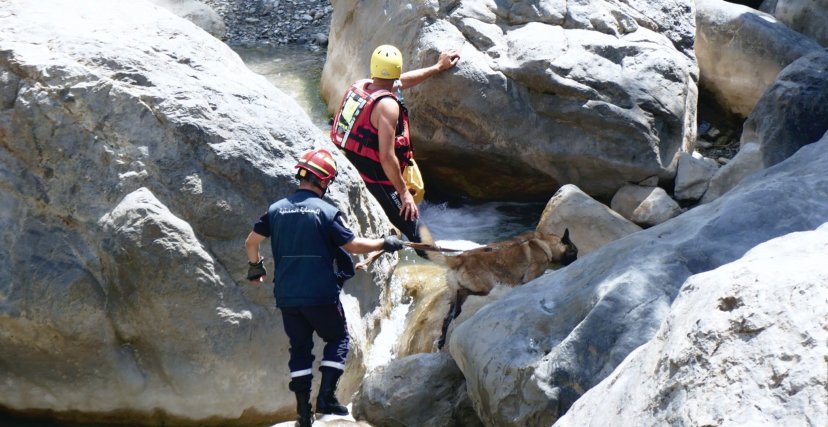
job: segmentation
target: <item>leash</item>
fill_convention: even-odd
[[[406,241],[402,242],[404,246],[417,250],[436,252],[461,254],[468,253],[495,252],[522,245],[529,243],[540,234],[542,237],[545,233],[533,232],[526,232],[512,239],[478,247],[466,250],[459,249],[445,248],[439,246],[423,243],[418,243]],[[385,252],[381,250],[372,253],[364,260],[356,264],[355,268],[365,270]],[[539,245],[550,260],[553,258],[549,248],[544,245]]]
[[[431,245],[423,243],[407,242],[403,242],[403,245],[411,248],[417,250],[421,250],[435,252],[450,252],[454,253],[459,252],[464,252],[464,250],[457,249],[443,248],[435,245]]]
[[[421,250],[439,252],[463,253],[470,252],[491,252],[503,250],[510,247],[522,245],[533,239],[527,238],[522,238],[518,240],[512,240],[503,242],[499,242],[492,245],[485,245],[470,249],[463,250],[457,249],[442,248],[438,246],[421,243],[407,242],[403,242],[404,245],[411,248]]]
[[[456,253],[465,251],[458,249],[442,248],[438,246],[422,243],[406,242],[402,245],[417,250],[437,252],[451,252]],[[366,270],[385,252],[381,250],[372,253],[364,260],[356,264],[354,268],[361,270]]]
[[[461,253],[473,251],[482,252],[490,252],[502,250],[511,246],[524,244],[531,239],[519,239],[521,240],[508,242],[508,244],[500,246],[494,246],[486,245],[472,249],[466,250],[438,247],[439,246],[422,243],[409,242],[407,241],[403,242],[404,246],[417,250],[446,253]],[[385,252],[381,250],[371,254],[364,260],[355,265],[355,269],[366,270]]]

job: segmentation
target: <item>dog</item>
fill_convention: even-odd
[[[568,228],[562,236],[536,231],[527,232],[508,240],[466,251],[454,256],[446,256],[439,252],[429,252],[429,260],[448,268],[447,275],[447,284],[451,298],[449,310],[443,323],[441,336],[437,342],[438,350],[444,346],[449,324],[460,314],[462,304],[469,295],[487,295],[496,285],[503,285],[513,287],[526,283],[540,276],[551,264],[568,265],[577,259],[578,249],[570,239]]]

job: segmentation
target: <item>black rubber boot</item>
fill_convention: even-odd
[[[295,426],[298,427],[311,427],[313,422],[313,414],[310,399],[310,391],[302,391],[300,392],[295,392],[297,403],[297,413],[298,417]]]
[[[342,370],[328,367],[320,367],[322,374],[320,389],[316,403],[316,413],[345,416],[349,414],[348,408],[339,403],[335,395],[339,378],[342,374]]]
[[[297,404],[297,420],[294,426],[301,427],[311,427],[313,422],[313,414],[310,399],[312,380],[312,375],[305,375],[303,376],[292,378],[289,384],[289,389],[295,393]]]

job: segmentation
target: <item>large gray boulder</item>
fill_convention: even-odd
[[[215,10],[205,3],[195,0],[148,0],[151,2],[172,12],[177,15],[190,21],[204,30],[216,38],[223,40],[227,34],[226,26],[222,18]]]
[[[770,14],[794,30],[804,34],[814,39],[823,46],[828,47],[828,5],[828,1],[824,0],[766,0],[760,5],[760,10]]]
[[[774,82],[782,69],[800,57],[821,48],[814,40],[792,30],[771,16],[748,7],[720,0],[697,0],[696,5],[696,37],[695,50],[701,78],[700,86],[708,91],[725,110],[742,117],[748,117],[765,90]]]
[[[779,163],[790,156],[803,146],[819,139],[828,131],[828,61],[828,50],[822,49],[802,57],[789,65],[780,73],[776,81],[767,89],[746,121],[740,141],[741,147],[734,160],[718,170],[712,179],[709,188],[702,198],[704,203],[714,200],[732,188],[742,179],[757,171]]]
[[[737,260],[711,271],[691,276],[684,284],[656,336],[629,356],[609,377],[590,390],[556,423],[555,427],[578,426],[749,425],[828,426],[828,372],[825,358],[828,353],[828,285],[828,264],[824,261],[828,244],[828,223],[814,231],[792,233],[759,245]]]
[[[501,299],[486,306],[455,329],[450,342],[450,352],[465,376],[469,395],[479,416],[485,424],[505,426],[551,425],[584,393],[607,377],[635,349],[653,338],[668,314],[681,285],[692,275],[709,271],[738,259],[760,243],[796,231],[811,230],[828,221],[828,175],[824,172],[828,159],[828,139],[828,135],[819,142],[804,147],[788,160],[756,174],[716,201],[695,208],[672,220],[613,242],[568,266],[514,289]]]
[[[472,407],[466,391],[463,375],[449,355],[445,352],[416,354],[398,359],[369,373],[354,400],[353,413],[355,418],[367,421],[375,427],[391,426],[473,427],[482,425]]]
[[[762,150],[762,166],[768,167],[778,163],[789,157],[804,145],[817,141],[828,129],[828,49],[821,49],[798,59],[782,70],[775,82],[767,89],[744,125],[741,141],[742,145],[752,142],[758,143]]]
[[[270,286],[248,286],[243,240],[270,202],[293,191],[294,164],[301,153],[314,147],[334,148],[298,106],[259,75],[253,74],[227,46],[189,23],[144,1],[12,1],[0,2],[0,206],[0,406],[14,412],[44,411],[88,421],[100,416],[114,422],[218,420],[256,422],[291,418],[296,404],[288,390],[288,345]],[[356,340],[341,398],[347,399],[361,380],[380,313],[388,312],[393,292],[384,290],[392,266],[390,257],[383,257],[371,274],[362,273],[346,285],[345,305]],[[337,153],[341,174],[327,197],[344,211],[347,222],[360,234],[378,237],[389,225],[350,164]],[[273,271],[268,247],[263,246],[267,267]]]
[[[582,257],[613,241],[630,234],[640,231],[642,228],[625,218],[602,203],[592,198],[574,185],[568,184],[561,187],[547,203],[536,228],[538,231],[561,236],[568,228],[572,240],[578,248],[578,256]]]
[[[440,187],[484,199],[549,198],[562,184],[573,183],[590,195],[610,197],[624,182],[637,182],[651,176],[673,177],[677,152],[689,150],[695,142],[697,68],[693,54],[694,14],[693,3],[664,9],[658,1],[612,2],[538,2],[477,0],[405,2],[338,0],[334,4],[328,53],[320,87],[331,111],[337,108],[346,87],[355,80],[368,77],[371,52],[378,44],[396,44],[404,55],[404,71],[434,64],[441,50],[455,48],[462,54],[457,67],[405,92],[411,110],[412,134],[428,186]]]

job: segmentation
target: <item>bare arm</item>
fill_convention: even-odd
[[[379,149],[380,162],[385,173],[393,185],[400,197],[401,201],[400,215],[407,220],[419,218],[419,212],[412,195],[408,192],[394,148],[396,129],[400,112],[399,104],[393,99],[387,97],[380,100],[372,112],[372,123],[378,129]]]
[[[459,53],[453,49],[441,52],[437,62],[431,66],[405,72],[399,78],[402,89],[413,87],[421,83],[431,77],[456,65],[460,58]]]
[[[251,231],[245,241],[245,248],[247,256],[249,262],[254,263],[258,262],[262,258],[260,254],[260,244],[267,238],[255,232]]]
[[[402,174],[398,160],[394,151],[394,147],[396,132],[396,128],[400,112],[399,105],[394,99],[387,97],[380,100],[372,112],[372,124],[377,128],[378,132],[380,160],[383,170],[397,191],[401,194],[406,191],[406,186]]]
[[[383,250],[384,239],[373,239],[361,237],[355,237],[354,239],[342,246],[344,249],[353,254],[363,254]]]

